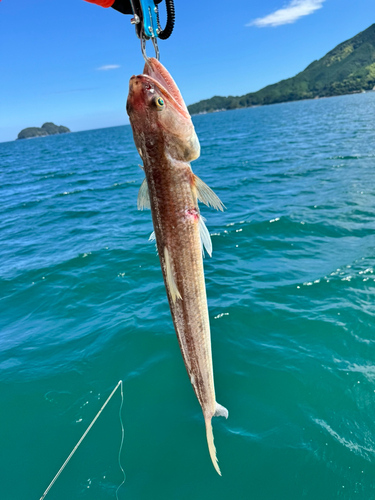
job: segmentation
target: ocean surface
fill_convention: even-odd
[[[143,176],[129,126],[111,128],[0,144],[0,495],[2,500],[39,499],[54,476],[119,380],[123,380],[125,437],[121,459],[127,478],[119,493],[119,500],[290,500],[375,499],[375,93],[290,103],[193,117],[203,154],[191,167],[220,197],[227,208],[224,214],[202,207],[213,242],[213,256],[204,260],[211,328],[217,401],[229,409],[229,419],[215,418],[213,428],[222,477],[217,476],[209,457],[202,414],[187,376],[172,324],[155,244],[148,241],[152,228],[150,211],[137,212],[136,199]],[[47,496],[49,500],[113,499],[122,476],[118,461],[121,432],[119,413],[121,397],[118,389],[94,426]]]

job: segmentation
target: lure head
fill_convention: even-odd
[[[142,157],[150,153],[149,149],[157,144],[170,154],[172,158],[180,161],[189,162],[199,157],[200,147],[191,118],[178,88],[170,74],[156,59],[152,58],[145,65],[143,74],[131,77],[129,87],[129,94],[127,102],[127,110],[132,127],[135,142],[137,147],[142,153]]]

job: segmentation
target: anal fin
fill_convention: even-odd
[[[177,288],[173,275],[171,262],[169,254],[167,247],[165,247],[164,250],[164,256],[166,268],[166,275],[168,288],[173,302],[176,302],[177,298],[182,300],[180,293]]]

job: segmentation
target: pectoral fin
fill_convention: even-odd
[[[147,179],[145,178],[142,183],[139,190],[137,201],[137,206],[138,210],[142,210],[146,208],[150,209],[150,200]]]
[[[218,210],[223,211],[225,207],[217,195],[204,183],[198,176],[194,175],[194,183],[196,190],[197,198],[202,202],[208,206],[210,206]]]
[[[182,299],[182,298],[177,288],[173,275],[171,262],[169,254],[167,247],[165,247],[164,250],[164,254],[166,269],[166,279],[169,291],[173,302],[176,302],[177,298]]]

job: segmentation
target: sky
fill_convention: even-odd
[[[0,0],[0,142],[14,140],[21,129],[32,126],[40,126],[48,120],[76,131],[128,124],[125,106],[130,76],[141,73],[144,64],[139,41],[130,22],[131,17],[79,0]],[[161,60],[175,79],[187,104],[217,95],[243,95],[296,74],[340,43],[352,37],[375,22],[375,2],[371,0],[239,0],[232,2],[221,0],[175,0],[176,16],[175,30],[168,40],[159,42]],[[152,43],[148,42],[147,53],[153,55]]]

